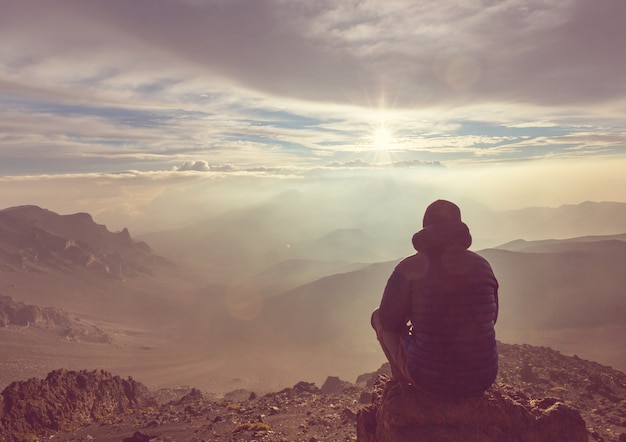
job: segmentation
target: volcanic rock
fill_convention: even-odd
[[[324,383],[320,389],[320,394],[334,394],[339,393],[345,389],[353,386],[353,384],[349,382],[341,380],[339,377],[333,376],[328,376]]]
[[[409,384],[396,382],[381,376],[377,385],[372,404],[358,411],[357,424],[357,440],[361,442],[429,442],[457,440],[483,442],[552,442],[557,441],[580,442],[589,441],[585,423],[578,411],[555,398],[531,399],[520,391],[506,384],[494,385],[481,397],[458,399],[439,399],[418,391]]]
[[[62,309],[51,307],[42,307],[17,301],[11,297],[0,294],[0,327],[34,327],[53,334],[65,340],[101,343],[111,343],[112,339],[110,335],[96,325],[90,324]]]
[[[131,378],[123,379],[101,370],[87,371],[71,371],[60,369],[49,373],[43,380],[33,378],[26,381],[14,382],[3,391],[0,397],[0,440],[17,440],[27,434],[50,435],[62,430],[80,427],[96,421],[102,422],[138,407],[145,406],[151,402],[145,387]]]

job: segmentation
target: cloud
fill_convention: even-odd
[[[620,140],[601,149],[576,134],[597,131],[606,139],[622,140],[625,131],[622,117],[626,103],[626,58],[620,56],[626,31],[621,19],[626,13],[625,1],[549,0],[460,1],[432,3],[410,0],[315,1],[267,0],[244,1],[146,0],[57,0],[0,0],[0,39],[9,43],[0,48],[0,174],[70,173],[129,170],[157,171],[179,166],[181,171],[206,171],[202,162],[213,172],[310,168],[331,163],[350,164],[360,158],[368,163],[411,162],[513,161],[569,153],[560,148],[562,137],[569,137],[571,150],[585,150],[592,155],[616,155],[623,146]],[[373,160],[363,152],[376,153],[371,145],[372,130],[383,121],[395,130],[392,158]]]
[[[429,166],[440,167],[443,165],[438,161],[434,161],[430,162],[418,160],[403,160],[399,161],[392,162],[392,167],[404,167]]]
[[[182,164],[181,166],[175,167],[175,170],[180,171],[195,171],[206,172],[210,171],[221,172],[229,172],[237,170],[231,165],[227,164],[216,165],[210,164],[206,161],[202,160],[197,160],[195,161],[188,161]]]
[[[618,75],[626,69],[626,59],[617,56],[626,33],[620,19],[626,12],[626,5],[619,1],[565,0],[561,2],[511,0],[494,3],[489,1],[432,3],[408,1],[317,2],[312,5],[275,0],[208,2],[160,1],[138,0],[131,2],[61,0],[52,4],[42,1],[4,1],[0,35],[14,44],[2,50],[10,71],[19,69],[33,76],[35,68],[57,83],[81,82],[125,85],[134,93],[160,92],[159,78],[205,77],[277,97],[367,105],[376,104],[383,92],[396,106],[429,105],[468,99],[510,100],[516,96],[522,101],[540,104],[585,103],[603,101],[623,95],[626,87]],[[141,74],[131,80],[130,72]]]
[[[360,158],[354,160],[343,162],[332,162],[327,166],[331,168],[348,168],[352,169],[377,168],[407,168],[428,166],[441,167],[441,163],[437,161],[407,160],[384,162],[367,162]]]
[[[206,161],[189,161],[175,169],[181,171],[208,171],[211,169]]]
[[[128,227],[133,235],[178,227],[211,218],[228,210],[250,206],[290,189],[298,189],[317,195],[321,201],[330,198],[341,204],[362,204],[352,199],[354,195],[383,194],[395,197],[411,194],[469,200],[497,209],[518,208],[533,205],[555,206],[584,201],[624,201],[624,159],[615,158],[597,159],[582,157],[577,159],[542,158],[532,162],[532,168],[525,163],[510,163],[496,167],[488,163],[449,167],[433,165],[394,164],[384,167],[364,161],[301,170],[284,168],[263,168],[228,172],[163,170],[150,172],[134,170],[117,173],[85,173],[0,177],[0,208],[24,204],[35,204],[63,214],[81,212],[91,213],[97,221],[116,231]]]

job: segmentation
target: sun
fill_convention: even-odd
[[[377,150],[386,150],[390,149],[394,141],[393,135],[389,129],[382,124],[374,129],[373,136],[373,147]]]

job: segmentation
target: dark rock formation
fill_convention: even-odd
[[[439,441],[490,442],[553,442],[557,441],[578,442],[589,441],[585,423],[578,411],[554,398],[532,399],[509,385],[493,385],[482,397],[461,399],[438,399],[420,392],[408,384],[398,383],[381,376],[374,393],[371,405],[359,410],[357,420],[357,441],[362,442],[435,442]]]
[[[349,388],[353,386],[353,384],[349,382],[341,380],[339,377],[333,376],[328,376],[324,383],[320,389],[320,394],[334,394],[341,393],[344,389]]]
[[[385,361],[375,372],[365,373],[358,376],[356,380],[357,385],[366,389],[370,391],[374,389],[376,382],[380,375],[390,377],[391,375],[391,368],[389,363]]]
[[[145,387],[131,378],[123,379],[104,371],[79,371],[57,370],[49,373],[45,379],[31,379],[10,384],[2,393],[0,397],[0,440],[20,440],[28,435],[50,435],[60,431],[66,431],[95,422],[102,422],[125,413],[135,408],[147,405],[151,402]]]
[[[17,301],[10,296],[0,295],[0,327],[8,327],[12,326],[23,327],[34,327],[56,335],[65,340],[100,343],[112,343],[112,337],[99,327],[82,321],[76,316],[62,309],[51,307],[41,307]]]
[[[52,308],[40,308],[39,306],[26,304],[22,302],[16,301],[11,297],[0,294],[0,327],[11,325],[21,326],[38,325],[43,325],[50,326],[54,325],[61,326],[68,326],[72,323],[72,319],[68,313],[60,309]]]
[[[315,394],[319,393],[319,389],[314,383],[303,381],[301,381],[294,385],[293,390],[297,392],[303,392]]]

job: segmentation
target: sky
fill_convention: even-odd
[[[65,214],[86,210],[114,229],[126,226],[142,231],[181,224],[186,218],[207,216],[304,182],[328,190],[359,180],[397,180],[410,186],[440,186],[444,195],[465,195],[497,209],[594,201],[626,201],[626,29],[624,0],[451,0],[433,3],[420,0],[38,0],[0,0],[0,208],[33,203]]]

